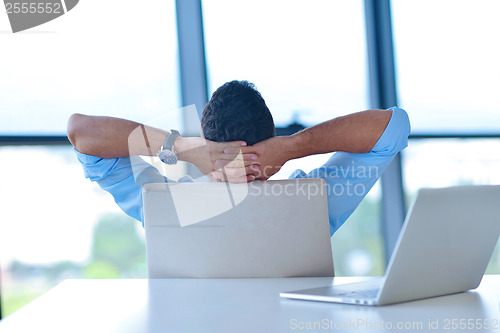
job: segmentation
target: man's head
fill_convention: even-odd
[[[235,80],[224,84],[215,91],[203,111],[201,122],[202,129],[205,139],[220,142],[236,141],[241,140],[251,145],[269,138],[275,136],[275,128],[272,116],[262,97],[253,84],[246,81],[237,81]]]

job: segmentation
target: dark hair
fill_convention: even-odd
[[[213,94],[210,100],[204,108],[201,120],[202,131],[206,139],[218,142],[224,142],[241,140],[251,145],[269,138],[275,136],[275,128],[272,116],[262,97],[253,84],[246,81],[239,81],[235,80],[226,83],[217,89]]]

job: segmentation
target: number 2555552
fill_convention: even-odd
[[[29,3],[6,3],[6,10],[7,14],[62,14],[62,7],[60,3]]]

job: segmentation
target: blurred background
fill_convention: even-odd
[[[6,14],[0,13],[0,189],[0,295],[2,316],[6,316],[66,278],[147,278],[143,229],[140,223],[129,218],[116,207],[111,196],[87,180],[65,135],[67,118],[73,113],[117,116],[191,134],[197,130],[197,120],[184,115],[180,107],[195,103],[199,110],[210,94],[224,82],[235,79],[253,81],[264,97],[282,134],[345,114],[376,107],[389,107],[396,104],[408,112],[412,125],[412,135],[409,146],[396,160],[383,184],[377,183],[358,209],[332,239],[336,276],[382,275],[405,211],[419,188],[472,184],[500,184],[500,46],[498,42],[500,2],[493,0],[375,0],[253,1],[231,0],[144,0],[140,2],[128,0],[84,0],[67,14],[51,22],[24,32],[12,34]],[[330,155],[317,155],[287,163],[277,177],[287,177],[296,167],[308,171],[321,165]],[[497,247],[486,272],[500,274],[500,255]]]

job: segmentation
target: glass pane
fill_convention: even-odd
[[[500,175],[498,171],[500,167],[500,155],[491,153],[500,151],[500,139],[435,139],[431,140],[412,140],[405,152],[403,160],[404,182],[408,204],[412,201],[418,189],[425,187],[429,188],[459,185],[475,185],[500,184]],[[488,267],[487,274],[500,274],[500,251],[498,243]]]
[[[0,134],[16,135],[23,134],[65,134],[67,120],[70,114],[77,112],[81,113],[117,116],[144,122],[166,112],[172,112],[172,128],[181,128],[176,110],[180,106],[179,95],[175,4],[173,0],[146,0],[139,3],[128,0],[108,0],[104,1],[83,1],[62,17],[35,28],[14,34],[6,32],[0,33],[0,43],[2,47],[2,60],[0,64]],[[0,26],[9,31],[7,15],[0,15]]]
[[[355,211],[340,229],[336,232],[332,238],[332,247],[336,276],[380,276],[384,275],[386,266],[385,259],[384,241],[381,231],[380,221],[381,213],[381,193],[380,182],[377,182],[374,187],[363,200]]]
[[[0,222],[0,266],[3,316],[8,315],[44,292],[62,280],[69,278],[98,278],[147,277],[144,238],[144,233],[140,223],[124,215],[114,202],[113,198],[94,184],[84,178],[83,171],[71,147],[0,147],[0,172],[3,176],[0,191],[0,202],[2,202],[2,218]]]
[[[362,1],[343,0],[297,1],[264,1],[221,0],[203,2],[207,62],[210,93],[225,82],[236,79],[250,81],[256,85],[271,110],[277,126],[284,126],[295,120],[307,125],[314,124],[344,114],[362,110],[368,108],[367,75],[364,17]]]
[[[410,116],[414,133],[423,132],[500,132],[500,100],[498,96],[500,89],[500,45],[498,41],[500,2],[496,0],[443,0],[439,1],[427,0],[414,1],[392,0],[392,11],[398,83],[399,105],[407,110]]]

